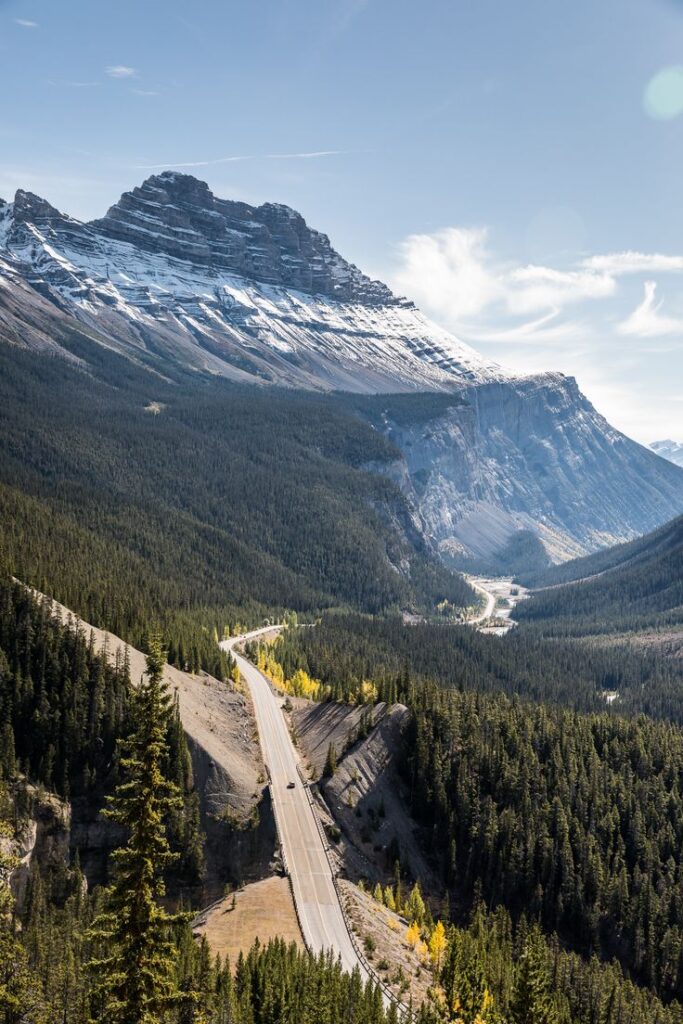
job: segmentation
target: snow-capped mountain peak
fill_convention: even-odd
[[[679,466],[683,466],[683,442],[677,442],[670,439],[655,441],[650,444],[650,448],[662,457],[670,461]]]
[[[326,234],[310,229],[299,212],[281,204],[267,202],[258,207],[215,197],[203,181],[169,170],[124,193],[103,218],[85,224],[67,216],[33,193],[18,191],[13,203],[0,206],[0,254],[29,284],[79,320],[110,339],[112,346],[138,357],[149,350],[185,364],[240,379],[263,379],[287,385],[365,391],[446,390],[463,383],[503,378],[503,370],[424,317],[411,302],[394,295],[386,285],[369,278],[335,252]]]

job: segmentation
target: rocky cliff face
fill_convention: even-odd
[[[419,510],[429,536],[433,538],[443,555],[462,566],[470,562],[492,564],[521,530],[536,533],[554,560],[563,560],[648,531],[661,523],[662,508],[680,508],[682,482],[680,470],[613,429],[580,392],[574,379],[556,373],[514,382],[494,382],[463,390],[457,403],[445,412],[437,406],[432,417],[415,422],[392,419],[389,412],[378,425],[404,454],[404,465],[395,469],[397,481]]]
[[[87,369],[87,346],[100,344],[153,371],[164,373],[170,366],[226,376],[234,381],[361,393],[449,393],[459,396],[451,408],[417,419],[386,417],[375,425],[389,434],[405,455],[395,470],[405,491],[411,495],[425,539],[456,560],[490,560],[526,530],[539,537],[554,559],[574,556],[653,528],[680,512],[683,505],[683,471],[615,432],[580,393],[574,381],[556,374],[517,378],[491,363],[337,254],[326,235],[309,228],[299,213],[276,203],[255,207],[214,197],[206,184],[188,175],[165,171],[127,193],[100,219],[84,225],[34,195],[19,190],[12,203],[0,203],[0,340],[69,358]]]
[[[89,230],[104,237],[132,244],[140,251],[169,256],[218,273],[237,276],[346,302],[357,302],[371,306],[399,304],[386,285],[368,278],[334,251],[327,236],[309,228],[300,214],[285,205],[269,203],[256,207],[215,197],[205,183],[187,175],[166,172],[146,180],[142,186],[124,194],[103,218],[87,226]]]

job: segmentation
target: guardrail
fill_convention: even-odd
[[[414,1011],[409,1006],[398,999],[378,974],[363,952],[353,929],[349,922],[344,903],[344,897],[338,883],[337,873],[331,857],[331,848],[328,838],[317,811],[309,782],[306,778],[301,765],[297,763],[297,770],[308,799],[321,839],[340,907],[342,916],[346,930],[357,957],[371,979],[380,989],[387,999],[394,1004],[401,1015],[403,1021],[412,1024],[416,1018]]]

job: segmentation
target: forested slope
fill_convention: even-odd
[[[313,396],[232,386],[223,381],[185,378],[181,382],[161,378],[93,345],[97,376],[86,374],[57,359],[45,359],[0,344],[0,435],[4,452],[0,465],[0,555],[9,569],[91,620],[137,642],[151,619],[163,622],[203,666],[219,672],[213,641],[204,631],[292,608],[308,611],[340,604],[375,612],[394,607],[429,606],[445,597],[455,604],[470,603],[473,595],[461,578],[445,570],[428,551],[414,515],[396,485],[385,475],[365,472],[364,465],[390,463],[397,454],[389,443],[341,403]]]
[[[536,624],[546,632],[584,634],[666,627],[683,624],[683,515],[656,531],[629,544],[619,546],[556,568],[538,578],[542,584],[550,584],[519,605],[515,616],[523,623]]]
[[[407,626],[398,621],[329,614],[317,628],[286,633],[272,648],[289,678],[299,667],[324,683],[339,700],[358,693],[360,680],[374,681],[378,700],[403,701],[411,713],[403,747],[397,755],[411,812],[418,823],[423,847],[448,890],[456,920],[466,919],[479,897],[487,907],[503,906],[513,919],[531,918],[584,956],[616,957],[631,976],[666,998],[683,996],[683,836],[679,836],[683,804],[682,672],[655,656],[643,656],[575,641],[547,640],[520,630],[505,639],[484,637],[465,627]],[[619,687],[619,704],[606,705],[604,691]]]
[[[377,683],[381,698],[392,702],[418,691],[423,684],[436,681],[442,687],[482,693],[501,693],[584,711],[603,710],[606,693],[618,693],[619,712],[643,713],[683,725],[683,666],[650,653],[565,639],[546,640],[535,631],[517,629],[503,639],[481,634],[469,627],[428,624],[405,625],[399,617],[372,618],[355,614],[325,614],[317,628],[287,631],[273,648],[290,679],[298,667],[329,686],[334,699],[345,700],[360,691],[363,680],[370,679]]]

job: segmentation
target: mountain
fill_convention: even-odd
[[[107,353],[120,355],[154,381],[181,371],[200,377],[221,376],[240,384],[274,385],[319,392],[353,395],[383,396],[353,407],[400,451],[397,460],[368,467],[394,478],[422,526],[425,541],[454,565],[514,566],[521,550],[537,566],[579,555],[656,528],[683,508],[683,471],[615,431],[579,391],[576,381],[557,372],[523,377],[502,369],[430,321],[415,306],[340,257],[326,236],[310,228],[298,212],[279,204],[250,205],[217,198],[204,183],[188,175],[164,171],[123,195],[103,218],[84,224],[58,211],[45,200],[20,189],[11,203],[0,202],[0,339],[39,353],[56,353],[91,375]]]
[[[525,582],[542,587],[518,608],[519,620],[574,634],[661,628],[683,625],[683,516],[679,516],[659,529],[636,540],[525,578]]]
[[[651,442],[650,448],[662,457],[670,461],[679,466],[683,466],[683,442],[677,442],[670,439],[666,440]]]
[[[242,381],[265,381],[310,389],[366,391],[444,390],[463,380],[495,379],[500,370],[425,318],[410,302],[395,297],[385,285],[369,279],[335,252],[326,236],[308,228],[300,214],[283,205],[266,203],[258,208],[215,198],[206,185],[191,176],[165,172],[122,196],[102,219],[84,224],[64,215],[41,198],[19,190],[12,204],[0,205],[0,281],[10,284],[20,277],[112,347],[139,361],[169,361]],[[25,344],[41,344],[28,333]]]

